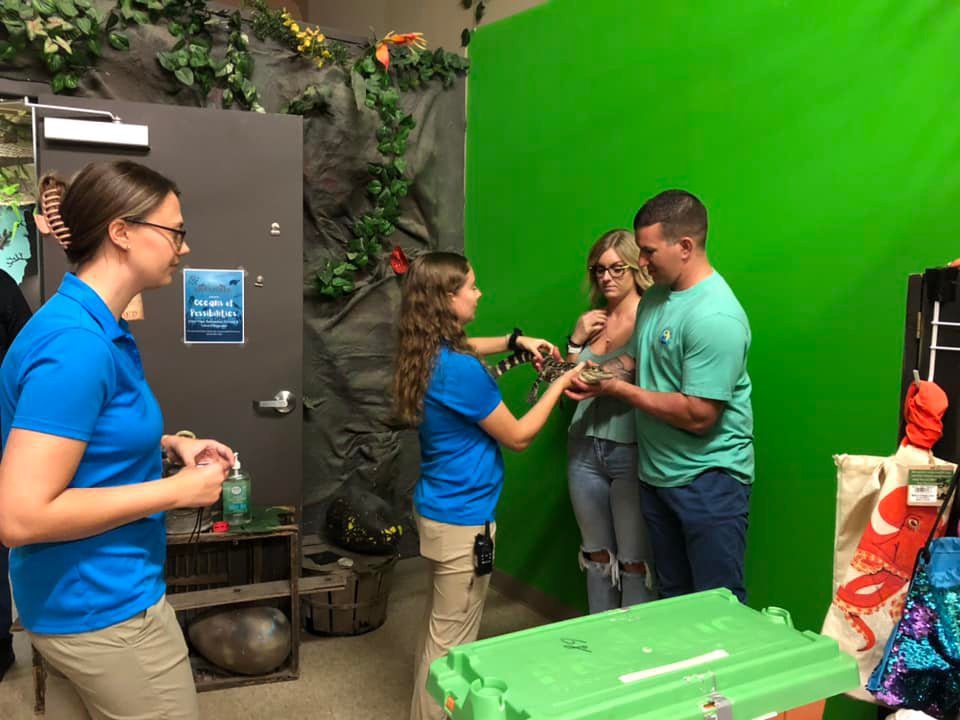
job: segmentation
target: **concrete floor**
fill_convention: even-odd
[[[326,720],[406,720],[412,690],[413,656],[424,609],[426,585],[426,564],[418,558],[397,563],[386,623],[377,630],[362,636],[341,638],[323,638],[304,633],[301,649],[301,676],[298,681],[270,684],[203,693],[199,695],[202,715],[205,719],[257,720],[271,718]],[[33,690],[29,645],[25,636],[19,632],[15,637],[17,662],[0,685],[0,720],[32,720]],[[481,630],[481,638],[533,627],[548,622],[543,616],[491,589],[488,595]],[[47,689],[47,719],[52,720],[84,720],[87,715],[70,687],[63,679],[49,678]]]

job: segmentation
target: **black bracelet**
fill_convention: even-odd
[[[518,350],[516,342],[519,337],[523,335],[523,331],[520,329],[515,327],[507,342],[508,349],[514,352]]]

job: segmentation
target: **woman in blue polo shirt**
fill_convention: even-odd
[[[425,689],[430,663],[454,647],[476,639],[490,575],[475,575],[473,560],[474,540],[488,521],[495,534],[494,513],[503,485],[503,464],[500,445],[522,452],[540,431],[579,367],[552,383],[534,407],[518,420],[505,405],[495,382],[479,358],[516,347],[537,353],[546,341],[519,335],[468,339],[463,328],[474,319],[480,294],[472,268],[463,256],[445,252],[432,252],[414,259],[404,279],[394,391],[399,418],[407,424],[418,425],[421,449],[421,471],[414,495],[421,554],[431,561],[431,589],[417,655],[411,720],[434,720],[444,714]]]
[[[23,624],[37,650],[74,685],[92,718],[198,719],[199,714],[186,646],[174,612],[165,599],[165,510],[208,506],[215,502],[234,454],[223,444],[162,435],[163,415],[146,381],[136,343],[120,314],[139,292],[171,283],[181,256],[189,253],[176,185],[140,164],[123,161],[88,164],[70,183],[49,175],[41,181],[41,230],[57,239],[77,271],[66,275],[57,293],[36,313],[13,342],[0,369],[0,415],[4,445],[0,471],[0,542],[12,548],[10,569],[15,600]],[[181,473],[161,479],[160,446],[188,466]],[[202,455],[213,461],[198,467],[195,460]]]

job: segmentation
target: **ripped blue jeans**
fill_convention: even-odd
[[[640,502],[640,485],[637,475],[637,446],[596,438],[571,435],[568,440],[568,480],[572,505],[581,532],[582,542],[579,562],[586,575],[590,614],[633,605],[656,599],[653,584],[652,554]],[[598,562],[590,558],[591,554],[604,551],[609,555],[609,562]],[[624,567],[643,563],[645,571],[632,571]]]

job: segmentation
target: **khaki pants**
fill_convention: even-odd
[[[185,641],[174,611],[164,597],[156,604],[127,621],[97,631],[68,635],[30,635],[31,643],[51,666],[65,676],[75,688],[93,720],[199,720],[199,711],[195,687]]]
[[[426,686],[430,664],[454,647],[475,641],[477,637],[490,575],[479,577],[474,574],[473,561],[473,548],[476,535],[484,532],[483,526],[458,526],[441,523],[417,516],[421,555],[431,561],[431,584],[429,589],[423,628],[415,660],[414,690],[411,708],[411,720],[434,720],[445,717],[445,713],[427,691]],[[491,524],[491,535],[495,535],[496,525]]]

